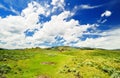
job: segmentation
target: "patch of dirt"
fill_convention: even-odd
[[[40,76],[37,77],[39,78],[51,78],[49,77],[44,75],[40,75]]]
[[[53,62],[43,62],[40,64],[49,65],[55,65],[57,63]]]

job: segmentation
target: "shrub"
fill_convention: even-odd
[[[120,63],[120,58],[117,58],[113,60],[115,61],[113,62]]]
[[[113,73],[110,78],[120,78],[120,71],[117,71]]]
[[[64,68],[69,68],[69,66],[65,65],[64,64]]]
[[[81,76],[79,71],[76,71],[74,74],[75,77],[78,78],[82,78],[82,76]]]
[[[102,66],[101,69],[103,71],[109,74],[110,76],[115,70],[116,69],[111,67],[104,65],[106,66]]]
[[[1,77],[5,74],[9,73],[11,71],[11,67],[5,64],[4,65],[0,65],[0,77]]]
[[[72,72],[76,72],[76,68],[72,68],[71,71]]]
[[[83,62],[83,65],[94,67],[95,67],[99,66],[95,63],[91,61],[86,61],[88,62]]]

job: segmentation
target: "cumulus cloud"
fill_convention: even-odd
[[[63,20],[69,17],[70,13],[69,11],[64,11],[66,12],[63,12],[57,16],[55,15],[54,17],[53,15],[51,21],[44,23],[43,28],[39,31],[36,33],[35,33],[34,37],[35,35],[34,39],[36,36],[39,40],[43,40],[42,39],[46,42],[55,42],[55,38],[56,36],[60,36],[64,38],[63,39],[68,43],[70,43],[70,42],[78,40],[78,39],[77,37],[82,35],[83,31],[85,31],[91,26],[89,25],[85,25],[83,26],[79,24],[79,22],[73,19],[72,19],[69,21]],[[38,37],[38,35],[40,36],[42,37]],[[44,37],[46,38],[43,38]]]
[[[94,33],[89,32],[88,29],[92,29],[94,30],[96,26],[96,24],[80,24],[80,22],[78,20],[72,19],[67,20],[74,14],[69,11],[66,11],[64,8],[64,0],[52,0],[51,4],[43,5],[40,4],[36,2],[32,2],[28,4],[28,6],[24,9],[22,11],[19,15],[15,16],[10,15],[4,18],[0,17],[0,47],[3,48],[12,48],[10,49],[19,48],[26,48],[37,47],[41,47],[43,48],[52,46],[56,44],[56,45],[63,44],[63,45],[84,47],[88,46],[89,47],[97,47],[110,49],[113,48],[120,48],[118,45],[120,44],[118,41],[119,37],[117,33],[119,33],[120,30],[118,29],[114,29],[114,31],[108,31],[100,33],[98,32],[97,34],[99,34],[102,36],[98,38],[87,38],[85,41],[81,40],[84,34],[96,34],[96,31],[97,33],[97,29]],[[54,6],[57,8],[61,8],[62,10],[63,11],[58,14],[55,14],[49,10],[51,10],[49,7],[51,6]],[[40,15],[47,17],[50,15],[51,15],[51,19],[49,21],[42,23],[40,21],[41,17]],[[34,32],[35,33],[31,36],[24,35],[27,30]],[[59,1],[59,3],[61,4],[57,5]],[[114,44],[113,44],[110,42],[114,42]],[[54,7],[52,9],[54,9],[55,11]],[[104,15],[102,16],[107,16],[105,15]],[[97,26],[99,26],[98,24]]]
[[[2,44],[0,45],[5,48],[7,47],[5,46],[12,46],[10,47],[8,48],[17,48],[28,47],[27,44],[27,42],[25,40],[25,36],[24,32],[29,29],[36,29],[40,28],[41,24],[40,26],[40,22],[38,25],[37,23],[39,20],[39,14],[46,14],[45,13],[43,9],[38,3],[34,2],[33,3],[29,3],[27,8],[26,8],[22,11],[21,15],[17,16],[10,16],[12,15],[5,17],[7,18],[1,18],[0,21],[0,41],[6,43],[4,46],[2,46]],[[40,10],[40,13],[39,12]]]
[[[111,16],[112,12],[111,14],[111,11],[106,10],[105,12],[101,14],[101,17],[105,17],[103,16],[107,17]]]
[[[53,5],[57,5],[58,3],[63,4],[64,4],[64,0],[52,0],[51,4]]]
[[[116,49],[120,48],[119,44],[120,46],[119,38],[120,40],[120,31],[119,33],[120,29],[119,27],[118,29],[114,29],[106,31],[101,33],[98,33],[102,35],[102,37],[94,38],[96,39],[92,38],[88,38],[84,41],[80,41],[76,44],[75,45],[75,46],[84,47],[90,47],[94,48],[94,47],[98,48],[111,49]]]
[[[52,13],[53,11],[54,13],[57,9],[61,10],[64,10],[64,6],[65,6],[64,0],[52,0],[51,5],[53,5]]]
[[[103,17],[110,17],[112,13],[111,11],[106,10],[105,12],[101,14],[101,18],[98,20],[96,21],[100,24],[101,23],[102,24],[106,22],[107,20],[108,19]]]
[[[39,19],[42,18],[38,15],[44,15],[45,17],[48,10],[49,9],[47,9],[39,4],[40,3],[34,2],[30,2],[32,3],[29,3],[27,8],[26,8],[22,11],[21,15],[17,16],[8,16],[5,18],[1,18],[0,21],[0,34],[1,36],[0,41],[6,43],[3,45],[1,44],[2,47],[5,48],[8,46],[10,47],[8,48],[21,48],[28,47],[41,46],[39,45],[44,46],[41,44],[49,43],[51,45],[56,42],[56,41],[55,37],[58,36],[62,37],[66,43],[67,44],[71,43],[69,42],[80,40],[77,37],[82,35],[83,31],[85,31],[91,26],[89,25],[80,25],[78,21],[73,19],[72,19],[68,21],[67,18],[68,18],[72,15],[70,11],[64,11],[57,15],[52,15],[51,20],[42,24],[42,23],[39,22]],[[27,30],[29,29],[36,29],[39,31],[36,31],[32,37],[26,37],[24,33],[25,33],[26,29]]]

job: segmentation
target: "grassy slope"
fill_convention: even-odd
[[[48,76],[48,78],[81,78],[79,77],[88,78],[116,78],[114,77],[119,78],[120,76],[120,51],[99,50],[83,50],[67,47],[57,47],[59,48],[47,49],[41,49],[37,48],[35,49],[17,50],[0,50],[0,78],[4,77],[5,76],[8,78],[39,78],[39,76]],[[7,71],[4,71],[5,70]]]

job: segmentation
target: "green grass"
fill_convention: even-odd
[[[46,76],[48,78],[120,78],[120,51],[118,50],[109,50],[91,49],[80,49],[68,47],[58,47],[54,48],[44,49],[36,48],[20,50],[0,50],[0,78],[37,78]]]

